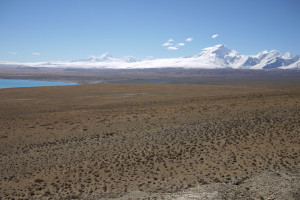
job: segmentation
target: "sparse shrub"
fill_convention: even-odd
[[[34,180],[34,182],[38,183],[45,182],[43,181],[45,180],[41,179],[38,178]]]

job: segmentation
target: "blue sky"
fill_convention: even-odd
[[[288,51],[293,55],[300,54],[300,0],[294,0],[165,0],[42,0],[0,0],[0,61],[34,62],[38,61],[71,60],[86,58],[92,55],[97,56],[107,52],[115,57],[132,56],[142,60],[148,56],[156,58],[186,56],[197,54],[204,48],[218,44],[225,44],[228,48],[236,50],[242,54],[256,54],[261,51],[276,49],[284,53]],[[173,39],[171,47],[166,44],[169,39]],[[186,41],[187,38],[193,38],[193,41]],[[176,45],[184,42],[184,46]],[[212,35],[219,35],[213,39]]]

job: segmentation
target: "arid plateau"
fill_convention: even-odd
[[[300,80],[297,76],[290,79],[286,77],[279,80],[273,77],[260,81],[250,83],[249,78],[244,82],[242,77],[234,82],[227,81],[201,84],[90,84],[71,86],[0,89],[0,199],[299,199],[300,191],[299,166],[300,158]]]

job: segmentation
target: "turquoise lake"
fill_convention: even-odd
[[[7,79],[0,79],[0,88],[13,88],[28,87],[32,87],[49,86],[60,86],[73,85],[77,85],[74,83],[56,82],[48,81],[43,81],[25,80]]]

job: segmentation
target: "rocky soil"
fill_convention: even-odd
[[[241,84],[230,85],[223,84],[211,85],[112,85],[102,84],[71,86],[9,89],[0,89],[0,199],[297,199],[300,194],[299,174],[300,148],[300,84],[283,84],[245,85]]]

